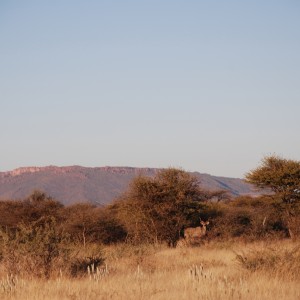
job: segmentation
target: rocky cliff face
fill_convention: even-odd
[[[124,192],[133,178],[139,175],[153,176],[160,170],[153,168],[112,167],[98,167],[92,168],[77,166],[60,167],[54,166],[49,166],[45,167],[26,167],[20,168],[7,172],[0,172],[0,199],[21,199],[26,197],[34,190],[41,190],[65,204],[72,204],[78,202],[91,202],[97,204],[107,204]],[[206,174],[201,174],[197,172],[192,174],[199,179],[201,187],[206,189],[213,190],[225,189],[233,195],[254,194],[256,193],[253,187],[240,179],[213,176]]]
[[[46,172],[57,174],[62,174],[66,173],[79,172],[84,173],[92,170],[97,171],[102,171],[113,174],[130,174],[134,173],[137,174],[145,172],[155,173],[159,169],[151,168],[144,168],[122,167],[108,167],[110,166],[92,168],[77,166],[58,167],[56,166],[48,166],[44,167],[23,167],[15,169],[11,171],[4,172],[0,172],[0,178],[11,177],[19,176],[19,175],[31,173]]]

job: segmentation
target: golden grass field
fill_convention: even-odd
[[[214,243],[192,248],[168,248],[164,246],[131,246],[124,244],[102,248],[108,265],[94,274],[86,274],[85,278],[71,279],[62,271],[60,275],[50,280],[43,280],[20,278],[10,278],[3,273],[0,284],[0,299],[34,299],[38,300],[45,299],[59,300],[68,299],[168,299],[223,299],[267,299],[276,300],[289,299],[293,300],[300,299],[300,279],[299,242],[285,241],[259,242],[248,244],[244,244],[240,242]],[[248,264],[250,269],[245,268],[237,259],[237,254]]]

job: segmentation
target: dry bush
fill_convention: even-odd
[[[104,258],[99,256],[94,256],[90,257],[78,258],[71,263],[70,270],[70,275],[73,277],[80,277],[85,276],[89,273],[95,273],[97,269],[98,268],[103,265],[104,261]]]
[[[243,196],[245,197],[240,197],[226,203],[222,203],[206,204],[219,213],[212,217],[208,235],[212,239],[216,238],[219,239],[226,240],[234,238],[242,239],[246,241],[253,241],[267,239],[275,239],[287,237],[289,236],[287,223],[286,223],[284,215],[277,205],[276,200],[270,197],[265,196],[258,198],[253,198]],[[296,217],[295,219],[299,220],[300,218]]]
[[[236,258],[240,265],[248,270],[253,272],[260,271],[264,271],[283,278],[288,279],[295,279],[300,280],[300,244],[295,244],[291,248],[281,247],[277,245],[274,247],[270,247],[255,249],[251,249],[241,254],[237,254]]]
[[[62,226],[65,231],[69,233],[72,241],[81,245],[85,247],[86,243],[93,242],[96,230],[98,218],[98,214],[94,205],[89,204],[85,203],[78,203],[80,204],[75,204],[71,206],[64,208],[63,213],[64,218]]]
[[[125,241],[124,240],[126,236],[126,232],[122,226],[118,221],[113,210],[109,208],[102,208],[86,203],[81,203],[63,208],[63,221],[61,226],[65,231],[69,233],[73,242],[83,246],[90,243],[97,243],[107,244]]]
[[[39,219],[47,217],[51,217],[60,222],[62,213],[64,206],[59,202],[48,196],[44,193],[40,191],[34,191],[33,193],[23,200],[15,201],[11,200],[5,201],[0,201],[0,226],[11,228],[16,228],[21,223],[27,225],[34,223]]]
[[[74,244],[73,243],[72,247],[69,260],[67,264],[67,268],[64,271],[65,275],[73,277],[83,277],[88,275],[88,272],[96,272],[98,268],[102,266],[105,262],[105,257],[102,245],[94,243],[88,244],[83,247],[82,245]]]
[[[57,230],[56,222],[53,218],[45,219],[43,218],[36,223],[31,225],[20,224],[15,230],[0,230],[0,240],[2,263],[8,274],[17,275],[36,277],[42,277],[49,278],[53,271],[63,267],[68,259],[69,252],[68,247],[68,238],[64,233]]]
[[[96,241],[101,243],[104,244],[112,244],[117,243],[124,242],[127,236],[127,233],[124,227],[119,221],[116,215],[116,212],[110,207],[106,207],[99,210],[99,218],[98,222],[97,227]]]

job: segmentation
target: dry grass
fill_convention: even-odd
[[[238,244],[210,244],[197,248],[170,249],[162,246],[144,246],[134,247],[126,245],[120,245],[104,249],[108,268],[89,275],[82,279],[71,279],[63,274],[54,279],[48,281],[42,280],[29,280],[18,278],[11,278],[3,275],[0,285],[0,299],[54,299],[127,299],[223,299],[273,299],[300,299],[300,276],[294,276],[298,271],[294,268],[286,267],[292,265],[293,259],[298,259],[299,243],[287,241],[275,243],[255,243],[250,245]],[[242,256],[245,261],[259,261],[264,267],[247,268],[247,265],[237,259],[237,253]],[[275,265],[271,258],[272,265],[265,265],[261,257],[268,257],[268,249],[275,249]]]

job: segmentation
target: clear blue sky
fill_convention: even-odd
[[[263,156],[275,153],[284,157],[300,160],[300,4],[299,0],[231,1],[178,1],[174,0],[130,1],[30,1],[0,0],[0,172],[24,166],[58,165],[160,167],[181,167],[186,170],[242,178],[246,172],[256,167]]]

